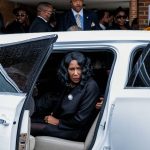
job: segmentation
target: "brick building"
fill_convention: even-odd
[[[142,29],[146,28],[147,27],[149,23],[148,16],[148,9],[150,4],[150,0],[131,0],[130,3],[130,8],[129,6],[130,14],[129,12],[130,16],[130,20],[131,22],[134,18],[138,18],[139,24],[139,28]]]
[[[146,28],[144,27],[148,26],[149,22],[148,17],[148,8],[150,4],[150,0],[138,0],[138,12],[139,24],[141,29]]]
[[[12,2],[10,2],[6,0],[0,0],[0,12],[2,15],[4,19],[4,23],[6,24],[12,20],[14,19],[14,17],[12,13],[13,10],[15,6],[16,5]]]

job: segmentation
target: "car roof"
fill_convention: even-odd
[[[141,31],[123,30],[118,30],[120,31],[114,30],[110,30],[106,31],[77,31],[59,32],[52,32],[38,33],[34,33],[16,34],[7,34],[0,35],[0,44],[3,44],[17,42],[30,39],[39,37],[53,34],[57,34],[58,36],[57,43],[64,42],[73,42],[98,41],[136,41],[149,41],[150,39],[150,33],[149,31],[139,30]]]
[[[150,32],[146,31],[126,31],[118,30],[120,31],[112,30],[108,30],[106,31],[77,31],[65,32],[61,32],[58,34],[58,38],[57,42],[63,42],[83,41],[122,41],[138,41],[149,40],[150,38]]]

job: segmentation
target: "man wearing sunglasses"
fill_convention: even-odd
[[[28,32],[30,23],[29,20],[29,14],[27,10],[28,9],[26,9],[22,7],[18,7],[20,8],[15,8],[13,11],[14,16],[15,14],[15,20],[9,24],[7,25],[6,30],[5,28],[6,33],[24,33]]]

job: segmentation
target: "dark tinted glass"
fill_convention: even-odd
[[[141,55],[134,67],[134,68],[129,78],[129,80],[127,84],[128,87],[150,87],[150,68],[149,70],[150,66],[150,43],[144,50]]]
[[[52,45],[51,45],[54,41],[55,37],[54,39],[49,38],[52,36],[49,36],[40,38],[36,39],[33,39],[29,41],[26,41],[18,43],[11,45],[7,45],[0,47],[0,62],[3,67],[6,71],[9,76],[17,85],[23,92],[27,92],[32,85],[39,71],[42,66],[45,56],[49,53],[50,53],[49,49],[51,49]]]

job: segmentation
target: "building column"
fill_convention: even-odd
[[[14,16],[12,12],[14,8],[14,6],[15,6],[13,2],[11,2],[4,0],[0,0],[0,12],[2,15],[4,19],[4,23],[5,25],[13,20]]]
[[[138,16],[139,20],[139,23],[140,29],[143,29],[148,26],[148,7],[150,4],[150,0],[138,0],[138,10],[139,18]]]
[[[130,7],[129,11],[130,9],[129,16],[130,24],[131,24],[134,18],[138,18],[137,5],[137,0],[131,0],[130,3]]]

